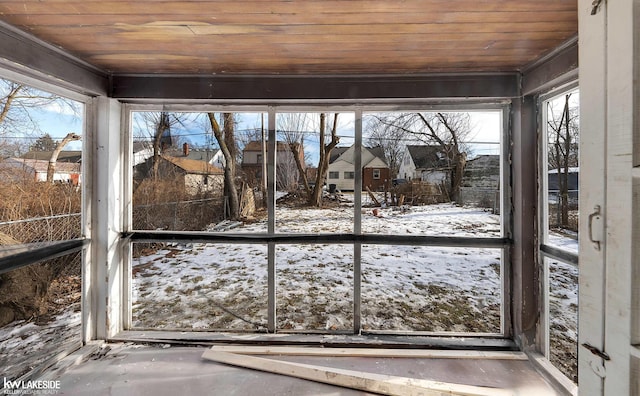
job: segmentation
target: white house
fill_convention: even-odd
[[[349,147],[335,147],[331,157],[327,175],[327,183],[329,186],[333,185],[340,190],[354,190],[355,176],[355,146]],[[362,168],[360,171],[362,175],[362,182],[363,188],[367,187],[374,191],[381,189],[390,182],[390,170],[384,159],[384,155],[380,147],[368,148],[362,146]]]
[[[448,178],[449,170],[445,154],[441,150],[440,146],[418,145],[407,145],[403,154],[403,158],[399,169],[398,178],[409,180],[417,180],[437,184],[444,182]]]
[[[31,178],[35,181],[44,182],[47,180],[47,173],[49,161],[36,159],[14,158],[8,158],[0,163],[0,177],[13,180],[26,177]],[[70,183],[76,185],[80,184],[81,180],[81,164],[77,163],[61,162],[57,162],[53,178],[54,182]]]

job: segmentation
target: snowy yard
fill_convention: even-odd
[[[362,250],[362,327],[368,330],[500,333],[501,288],[500,283],[501,249],[363,245]],[[196,244],[163,246],[160,250],[147,244],[140,244],[142,254],[133,261],[133,327],[140,328],[194,330],[264,330],[267,324],[267,246],[259,244]],[[353,331],[353,246],[314,244],[310,245],[280,245],[276,246],[277,328],[283,330]],[[422,235],[500,237],[499,217],[478,209],[441,204],[411,208],[406,211],[385,209],[376,217],[369,208],[362,213],[362,232],[402,235]],[[80,332],[79,302],[75,302],[48,324],[18,322],[0,329],[0,365],[5,376],[16,376],[35,363],[35,358],[79,338]],[[578,268],[549,259],[550,281],[551,360],[571,378],[575,376]],[[352,232],[353,207],[342,206],[324,210],[278,207],[276,229],[280,232],[312,233],[335,233]],[[553,234],[552,244],[577,252],[577,241]],[[266,221],[257,221],[228,232],[260,232],[266,229]]]
[[[362,330],[375,330],[500,333],[500,293],[501,249],[364,245],[362,249]],[[167,247],[137,258],[133,265],[133,326],[139,328],[202,330],[222,329],[233,330],[262,330],[267,326],[267,246],[258,244],[242,245],[189,244]],[[276,325],[279,330],[353,331],[353,247],[349,245],[317,245],[278,245],[276,249]],[[406,212],[384,208],[377,217],[367,208],[362,215],[363,233],[482,237],[500,237],[500,218],[484,210],[445,204],[409,208]],[[575,375],[577,324],[577,267],[550,260],[550,322],[551,360],[571,378]],[[297,209],[282,205],[277,208],[276,231],[292,233],[352,233],[353,207],[345,206],[329,209]],[[551,243],[571,251],[577,251],[577,241],[558,234],[551,234]],[[234,229],[229,232],[265,232],[265,220]]]
[[[363,245],[362,250],[362,322],[364,330],[383,330],[500,333],[501,288],[500,283],[501,249],[488,249]],[[138,258],[133,267],[133,325],[140,328],[213,329],[261,329],[267,326],[267,245],[217,245],[191,244],[171,247]],[[349,245],[319,245],[278,245],[276,250],[277,308],[277,327],[286,330],[353,330],[353,247]],[[374,217],[370,208],[363,213],[362,232],[401,235],[476,236],[500,236],[499,217],[477,209],[442,204],[412,208],[404,212],[387,208]],[[276,228],[279,232],[304,233],[343,233],[352,231],[353,208],[347,206],[330,209],[310,209],[278,208]],[[263,221],[232,230],[234,232],[261,232],[267,227]]]
[[[0,329],[0,375],[10,380],[16,380],[48,359],[63,351],[79,346],[81,338],[80,287],[80,278],[76,276],[69,276],[53,282],[50,288],[55,296],[50,305],[51,311],[41,318],[30,321],[16,321]]]

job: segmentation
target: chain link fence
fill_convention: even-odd
[[[12,245],[32,243],[52,241],[61,241],[81,238],[81,213],[74,213],[72,214],[58,215],[18,220],[14,221],[0,222],[0,246],[5,245]],[[68,255],[42,262],[40,266],[51,268],[53,274],[60,275],[71,275],[80,276],[81,270],[81,251]]]
[[[30,243],[50,241],[60,241],[80,238],[81,234],[81,213],[74,213],[68,214],[26,219],[4,222],[0,222],[0,234],[4,234],[5,238],[9,237],[19,243]]]

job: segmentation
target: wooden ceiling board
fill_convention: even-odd
[[[336,0],[170,1],[160,0],[130,1],[0,0],[0,19],[60,48],[106,71],[115,73],[350,74],[498,71],[516,71],[577,34],[577,1],[557,0],[528,1],[520,0],[409,0],[387,1]]]

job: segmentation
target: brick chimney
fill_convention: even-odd
[[[185,157],[189,155],[189,144],[185,142],[183,145],[183,154]]]

